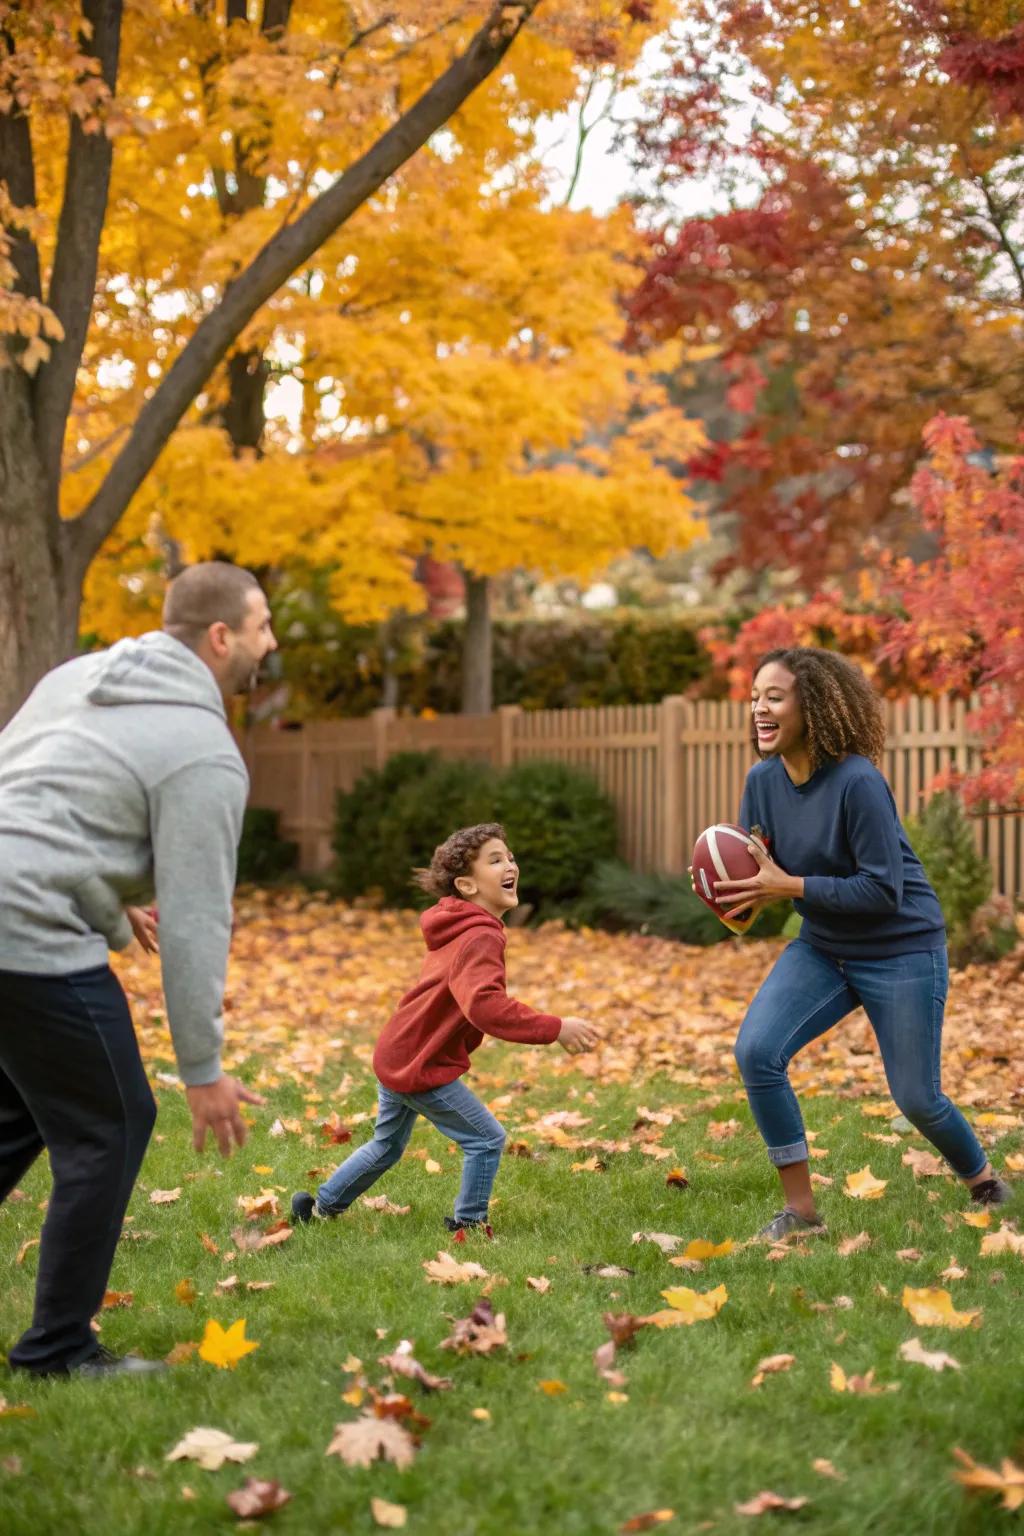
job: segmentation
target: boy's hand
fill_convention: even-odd
[[[580,1017],[566,1017],[562,1021],[557,1041],[568,1054],[573,1055],[582,1053],[592,1048],[599,1039],[598,1031]]]
[[[209,1130],[224,1157],[231,1154],[232,1140],[239,1148],[245,1144],[247,1133],[246,1126],[241,1114],[241,1103],[263,1105],[266,1099],[248,1089],[236,1079],[223,1074],[214,1084],[186,1087],[186,1098],[192,1115],[193,1127],[193,1145],[197,1151],[203,1151]]]

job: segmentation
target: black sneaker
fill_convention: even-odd
[[[293,1223],[308,1224],[316,1217],[320,1215],[315,1198],[305,1191],[293,1193],[291,1200],[291,1214]]]
[[[816,1235],[827,1235],[827,1229],[821,1219],[809,1220],[788,1206],[781,1211],[757,1233],[754,1241],[772,1243],[784,1242],[789,1238]]]
[[[996,1176],[976,1184],[970,1188],[970,1197],[972,1202],[983,1206],[1002,1205],[1007,1203],[1013,1198],[1013,1190],[1009,1183]]]
[[[443,1217],[444,1225],[447,1231],[454,1234],[463,1233],[468,1230],[477,1229],[481,1231],[489,1238],[493,1238],[493,1228],[485,1219],[460,1221],[453,1217]]]
[[[77,1365],[70,1368],[68,1374],[77,1377],[81,1376],[90,1378],[123,1375],[135,1375],[152,1374],[165,1371],[169,1368],[164,1361],[150,1360],[131,1355],[118,1356],[101,1344],[96,1353]]]

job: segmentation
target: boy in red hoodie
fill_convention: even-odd
[[[517,906],[518,868],[499,824],[489,823],[458,830],[435,850],[429,869],[415,872],[418,885],[440,899],[420,917],[428,952],[419,981],[404,997],[379,1038],[372,1063],[379,1082],[379,1105],[374,1138],[351,1154],[313,1195],[301,1191],[292,1196],[292,1216],[299,1222],[340,1214],[401,1158],[420,1114],[463,1149],[463,1174],[453,1216],[444,1218],[449,1231],[487,1225],[488,1204],[505,1140],[503,1126],[460,1080],[469,1068],[469,1057],[487,1035],[533,1045],[557,1042],[571,1055],[594,1046],[598,1032],[582,1019],[539,1013],[506,995],[504,914]]]

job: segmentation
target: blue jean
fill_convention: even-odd
[[[942,1091],[940,1079],[941,1036],[948,981],[946,950],[917,951],[883,958],[839,960],[798,939],[784,950],[749,1007],[734,1050],[754,1118],[766,1143],[770,1160],[778,1167],[808,1160],[807,1142],[798,1102],[788,1080],[787,1067],[794,1054],[862,1005],[878,1041],[889,1088],[898,1107],[962,1178],[973,1178],[982,1171],[988,1159],[967,1120]]]
[[[378,1115],[373,1138],[351,1154],[319,1188],[316,1202],[321,1213],[335,1215],[343,1211],[402,1157],[419,1114],[461,1147],[463,1154],[462,1179],[454,1211],[457,1222],[486,1222],[491,1192],[505,1142],[505,1132],[499,1122],[461,1081],[457,1081],[417,1094],[397,1094],[378,1084]]]

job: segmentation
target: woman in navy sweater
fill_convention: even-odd
[[[782,1181],[786,1204],[758,1236],[774,1241],[796,1231],[823,1232],[808,1172],[808,1149],[801,1113],[786,1072],[791,1058],[860,1005],[864,1008],[878,1041],[890,1090],[901,1111],[945,1158],[979,1204],[1002,1204],[1012,1191],[994,1172],[972,1128],[940,1087],[941,1034],[948,981],[945,926],[941,908],[902,827],[891,791],[877,766],[885,743],[881,702],[859,669],[834,653],[811,647],[772,651],[758,665],[752,692],[752,740],[761,761],[748,774],[740,812],[741,826],[760,835],[772,855],[766,858],[751,844],[760,872],[748,880],[717,883],[717,892],[738,898],[728,915],[744,915],[778,899],[792,899],[803,920],[800,938],[785,949],[749,1007],[736,1042],[736,1057],[754,1117]]]

